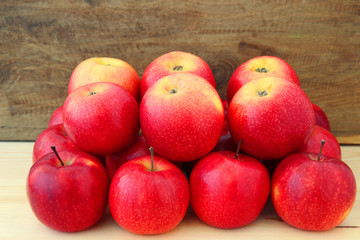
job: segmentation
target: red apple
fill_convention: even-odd
[[[116,173],[111,183],[109,193],[109,206],[111,214],[117,223],[123,228],[131,232],[138,234],[157,234],[167,232],[176,227],[181,221],[185,215],[189,204],[189,188],[187,180],[181,171],[172,163],[158,156],[154,156],[152,161],[150,155],[137,158],[123,164]]]
[[[100,220],[104,213],[107,205],[107,199],[109,180],[105,169],[101,163],[94,157],[86,153],[73,150],[61,151],[57,152],[59,160],[55,153],[50,153],[44,156],[31,167],[27,180],[27,196],[32,209],[39,221],[51,228],[55,229],[59,231],[70,232],[80,231],[90,227]]]
[[[98,82],[110,82],[118,85],[122,87],[126,90],[138,101],[139,99],[140,79],[137,73],[133,67],[126,62],[122,60],[116,58],[102,57],[93,57],[85,60],[78,65],[74,70],[70,78],[68,89],[68,94],[72,93],[73,91],[81,86],[91,83]]]
[[[271,195],[274,207],[281,218],[286,222],[294,227],[302,229],[319,231],[332,229],[344,221],[350,212],[355,201],[356,189],[355,178],[350,168],[343,161],[325,156],[320,154],[310,153],[294,153],[282,160],[275,171],[272,180]]]
[[[148,155],[149,153],[149,146],[144,136],[142,134],[137,137],[137,138],[133,144],[132,144],[128,147],[118,152],[106,155],[105,159],[107,171],[111,179],[112,179],[119,167],[125,163],[135,158]]]
[[[293,68],[284,60],[274,56],[260,56],[251,59],[242,64],[235,70],[230,79],[228,84],[227,91],[227,98],[230,103],[232,98],[241,87],[247,83],[254,80],[264,77],[277,77],[284,78],[300,86],[300,83],[297,75]]]
[[[324,128],[330,131],[330,124],[326,114],[325,113],[319,106],[313,103],[312,103],[314,111],[316,123],[315,124]]]
[[[230,131],[235,143],[242,139],[241,149],[243,152],[263,160],[272,160],[281,159],[293,152],[300,150],[312,133],[315,122],[314,114],[311,102],[302,89],[297,85],[281,78],[269,77],[265,77],[248,83],[239,90],[231,101],[228,112]]]
[[[75,144],[78,148],[86,152],[99,155],[105,155],[119,151],[128,146],[136,139],[139,131],[139,122],[138,118],[139,106],[133,97],[121,87],[115,84],[111,83],[98,82],[85,85],[77,89],[66,98],[63,109],[63,113],[64,127],[68,136]]]
[[[54,111],[49,120],[48,124],[48,128],[54,126],[54,125],[63,124],[62,113],[63,106],[58,107],[55,111]]]
[[[305,144],[299,151],[300,152],[318,153],[320,149],[320,144],[321,140],[325,140],[326,144],[322,150],[322,154],[332,158],[335,158],[341,160],[341,149],[339,144],[335,136],[329,131],[319,126],[315,125],[313,131],[311,135]]]
[[[187,73],[192,73],[198,75],[202,77],[206,80],[215,88],[215,79],[212,71],[209,66],[204,60],[197,56],[190,53],[183,52],[179,51],[174,51],[165,54],[155,59],[145,70],[142,76],[140,83],[140,94],[142,98],[148,88],[152,85],[158,80],[162,78],[171,74],[180,72]]]
[[[213,152],[202,159],[196,164],[191,173],[190,178],[190,190],[191,196],[190,200],[192,208],[198,217],[204,222],[212,226],[220,228],[234,228],[244,226],[255,220],[259,215],[264,207],[269,195],[270,187],[270,178],[266,169],[258,159],[242,154],[235,156],[235,152],[227,151],[221,151],[219,152]]]
[[[214,148],[218,141],[222,131],[224,119],[224,111],[220,97],[214,88],[204,79],[194,74],[188,73],[177,73],[165,77],[159,80],[147,91],[142,100],[140,107],[140,124],[144,135],[150,146],[153,146],[156,153],[168,160],[180,162],[191,161],[202,157],[207,154]]]
[[[45,155],[52,152],[51,147],[53,145],[57,146],[57,147],[59,151],[66,150],[78,150],[78,149],[74,144],[67,136],[63,125],[62,124],[58,124],[58,125],[53,126],[46,129],[42,132],[40,134],[37,138],[33,147],[33,151],[32,160],[34,164],[36,162]]]

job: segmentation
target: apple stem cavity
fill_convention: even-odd
[[[183,70],[183,66],[179,65],[174,65],[172,68],[173,71],[182,71]]]
[[[97,92],[92,91],[88,94],[89,96],[97,94]]]
[[[151,159],[151,167],[150,171],[153,172],[154,172],[154,151],[153,147],[151,147],[149,148]]]
[[[320,161],[321,156],[322,152],[325,142],[325,140],[321,140],[321,145],[317,160],[318,161]]]
[[[235,158],[237,160],[239,154],[240,148],[240,147],[242,140],[238,140],[240,141],[238,142],[236,151],[234,159]]]
[[[267,69],[263,67],[264,68],[258,68],[254,71],[262,73],[266,73],[269,71]]]
[[[53,145],[52,144],[51,148],[53,152],[54,152],[58,159],[62,167],[63,166],[65,165],[58,153],[55,146]]]
[[[177,93],[177,89],[172,88],[169,92],[170,94],[174,94]]]
[[[263,91],[258,90],[257,93],[259,97],[267,96],[268,95],[268,91],[266,90],[261,90]]]

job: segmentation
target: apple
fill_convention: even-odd
[[[137,101],[139,100],[140,84],[140,79],[137,73],[133,67],[126,62],[122,60],[116,58],[102,57],[94,57],[85,60],[80,63],[74,70],[71,75],[68,87],[68,94],[72,93],[73,91],[81,86],[91,83],[98,82],[110,82],[118,85],[122,87],[130,93]]]
[[[332,229],[344,221],[350,212],[355,201],[356,189],[356,185],[355,178],[350,168],[341,160],[322,155],[320,150],[319,154],[311,153],[295,153],[288,156],[280,162],[274,173],[272,180],[271,193],[272,201],[276,211],[285,222],[297,228],[308,230],[320,231]]]
[[[58,124],[48,128],[41,132],[39,136],[37,138],[34,144],[33,149],[32,160],[34,164],[36,162],[45,155],[52,152],[51,148],[52,144],[58,146],[58,150],[60,151],[65,150],[78,150],[78,149],[75,145],[67,136],[63,125],[62,124]]]
[[[138,157],[145,156],[149,154],[149,146],[145,138],[141,132],[135,141],[135,142],[126,148],[118,152],[106,155],[105,158],[105,162],[107,171],[110,178],[111,179],[112,179],[119,167],[125,163],[126,162]]]
[[[165,159],[153,155],[153,149],[152,154],[134,159],[123,164],[116,173],[111,183],[109,193],[109,208],[112,215],[116,222],[123,228],[131,232],[138,234],[157,234],[167,232],[176,227],[184,217],[189,204],[189,188],[187,180],[181,171],[173,164]]]
[[[305,143],[312,133],[315,122],[314,114],[311,102],[303,90],[297,85],[289,81],[275,77],[265,77],[245,84],[235,95],[229,106],[228,114],[230,130],[232,136],[235,142],[242,140],[241,148],[242,152],[263,160],[274,160],[281,159],[291,153],[298,151]]]
[[[33,212],[40,222],[53,229],[66,232],[74,232],[86,229],[92,226],[100,220],[104,213],[107,206],[107,197],[109,184],[109,180],[105,169],[101,163],[94,157],[84,152],[73,150],[59,151],[54,153],[49,153],[33,164],[28,174],[26,187],[28,199]]]
[[[270,178],[266,168],[260,161],[252,157],[230,151],[221,151],[219,152],[213,152],[200,160],[193,169],[190,176],[190,201],[192,208],[199,219],[211,226],[219,228],[235,228],[247,225],[256,219],[263,209],[268,198],[270,190]]]
[[[300,152],[318,153],[320,149],[320,144],[321,140],[325,140],[326,144],[322,150],[322,154],[332,158],[335,158],[340,160],[342,159],[341,154],[341,149],[339,144],[336,138],[331,132],[327,130],[322,127],[315,125],[313,131],[311,135],[305,144],[299,151]]]
[[[233,139],[232,138],[229,128],[228,123],[227,113],[228,109],[228,101],[226,100],[222,100],[222,102],[224,109],[224,116],[225,116],[223,128],[220,138],[218,142],[212,151],[235,151],[236,149],[236,145]]]
[[[142,98],[148,88],[152,85],[158,80],[162,78],[171,74],[180,72],[187,73],[192,73],[200,76],[206,80],[215,88],[215,79],[211,69],[207,63],[201,58],[197,56],[190,53],[178,51],[174,51],[165,54],[157,58],[151,62],[145,70],[142,76],[140,83],[140,94]]]
[[[49,120],[48,124],[48,128],[54,126],[54,125],[63,124],[62,113],[63,106],[58,107],[55,111],[54,111]]]
[[[63,106],[63,113],[64,127],[67,134],[71,140],[80,150],[93,154],[100,155],[105,155],[119,151],[128,146],[136,139],[139,131],[139,108],[138,104],[132,96],[121,87],[112,83],[98,82],[82,86],[74,91],[67,97]]]
[[[314,111],[316,123],[314,124],[320,126],[324,128],[329,131],[330,131],[330,124],[326,114],[325,113],[319,106],[313,103],[312,103]]]
[[[154,147],[155,152],[160,156],[170,161],[183,162],[195,160],[200,158],[209,153],[215,146],[220,138],[223,127],[224,119],[224,111],[219,94],[206,80],[197,75],[189,73],[176,73],[165,77],[159,80],[151,86],[145,94],[140,105],[140,124],[144,135],[150,146]]]
[[[273,56],[260,56],[251,59],[245,62],[238,67],[233,73],[229,81],[227,89],[227,99],[230,103],[233,97],[239,89],[247,83],[254,80],[264,77],[277,77],[284,78],[300,86],[300,83],[297,75],[293,68],[285,61],[283,59]]]

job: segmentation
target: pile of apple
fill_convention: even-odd
[[[335,227],[347,217],[355,201],[356,185],[352,171],[341,159],[341,149],[336,139],[331,133],[328,119],[323,111],[311,102],[300,86],[300,82],[293,68],[282,59],[270,56],[263,56],[251,59],[237,67],[228,84],[227,100],[222,100],[216,90],[214,76],[209,66],[198,56],[182,52],[170,52],[155,59],[145,70],[140,80],[135,70],[124,61],[112,58],[91,58],[84,61],[75,68],[70,78],[67,97],[63,105],[56,110],[50,119],[48,128],[41,133],[34,144],[33,161],[27,180],[27,194],[33,212],[42,223],[56,230],[68,232],[80,231],[88,228],[100,220],[108,205],[114,220],[123,228],[136,234],[156,234],[169,231],[179,224],[187,212],[189,205],[200,219],[207,224],[219,228],[235,228],[247,225],[256,219],[262,211],[270,195],[277,213],[285,222],[297,228],[311,230],[327,230]]]

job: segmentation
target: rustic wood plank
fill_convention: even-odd
[[[0,96],[0,140],[34,140],[45,127],[51,114],[66,99],[68,79],[76,65],[86,58],[97,56],[106,56],[119,58],[126,61],[136,69],[140,76],[148,64],[154,59],[164,53],[175,50],[187,51],[199,56],[209,63],[215,75],[218,92],[225,99],[227,82],[235,68],[244,61],[259,55],[274,55],[282,58],[292,65],[298,74],[303,88],[311,100],[320,106],[328,115],[333,132],[341,142],[342,136],[354,135],[353,142],[359,144],[360,126],[360,5],[358,0],[310,1],[195,1],[99,1],[95,0],[75,1],[15,1],[5,0],[0,2],[0,84],[2,92]]]

